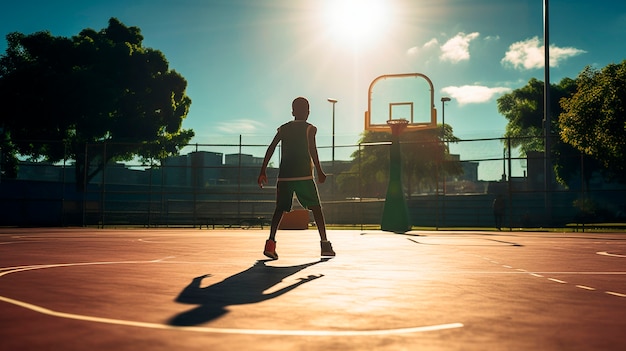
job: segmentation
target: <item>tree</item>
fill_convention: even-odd
[[[626,155],[626,59],[619,64],[610,64],[600,70],[595,70],[588,66],[579,75],[577,79],[577,90],[572,96],[561,100],[561,105],[563,110],[558,119],[561,139],[584,154],[593,158],[600,162],[612,176],[622,182],[626,182],[626,166],[624,162]]]
[[[544,151],[544,142],[545,142],[543,121],[544,117],[544,82],[532,78],[527,85],[502,96],[497,100],[498,110],[508,121],[505,133],[505,137],[511,138],[511,147],[520,147],[521,154],[525,155],[530,151]],[[579,178],[582,171],[584,180],[588,183],[593,172],[598,170],[598,164],[593,158],[585,158],[585,167],[581,170],[581,159],[580,152],[568,144],[563,142],[560,138],[556,138],[550,151],[556,178],[562,184],[568,185]],[[575,93],[577,88],[576,81],[570,78],[564,78],[557,84],[551,84],[551,107],[552,120],[551,131],[552,135],[559,135],[561,128],[557,120],[562,111],[558,102],[563,99],[568,97]]]
[[[402,170],[405,188],[409,194],[413,193],[414,186],[418,190],[435,188],[438,180],[445,174],[451,176],[463,174],[462,168],[459,162],[443,162],[450,151],[442,138],[442,133],[446,134],[446,139],[450,142],[458,141],[458,138],[454,137],[450,126],[446,125],[444,131],[442,126],[436,129],[405,132],[400,136],[402,157]],[[346,192],[359,193],[358,184],[365,190],[364,196],[383,197],[386,189],[389,175],[389,145],[391,138],[391,132],[377,132],[365,131],[362,135],[360,141],[361,147],[351,155],[353,159],[353,164],[350,170],[339,175],[338,182],[341,189]]]
[[[0,57],[0,125],[4,132],[1,146],[5,157],[14,158],[19,155],[56,162],[68,157],[75,160],[77,187],[82,190],[82,179],[88,181],[109,162],[115,160],[128,160],[134,157],[161,159],[177,153],[194,135],[193,130],[181,129],[182,121],[188,113],[191,102],[185,91],[188,82],[179,74],[169,68],[169,63],[160,51],[142,46],[143,37],[139,28],[126,26],[116,19],[111,17],[107,28],[101,30],[85,29],[72,38],[52,36],[48,31],[26,35],[17,32],[7,35],[8,46],[5,54]],[[102,145],[93,147],[86,153],[86,145]]]
[[[497,100],[498,112],[503,115],[508,121],[505,132],[505,137],[511,137],[511,147],[520,147],[523,156],[529,151],[544,151],[544,128],[543,124],[544,114],[544,83],[535,78],[531,78],[526,86],[515,90],[502,96]],[[562,97],[571,95],[575,90],[575,81],[569,78],[565,78],[557,85],[552,84],[550,92],[553,122],[560,113],[558,102]],[[558,125],[554,122],[550,128],[553,134],[557,132]]]

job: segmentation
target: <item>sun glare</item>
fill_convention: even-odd
[[[378,39],[387,29],[389,18],[388,2],[384,0],[335,0],[327,2],[327,7],[325,11],[326,23],[328,31],[333,40],[337,40],[340,44],[351,45],[355,47],[363,46]]]

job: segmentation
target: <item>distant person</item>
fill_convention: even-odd
[[[292,101],[292,113],[294,120],[284,124],[279,127],[276,134],[268,148],[258,178],[258,183],[260,187],[267,183],[266,169],[278,143],[281,142],[281,159],[277,183],[276,206],[271,222],[269,238],[265,242],[264,255],[273,259],[278,259],[275,236],[280,222],[284,213],[291,211],[293,194],[295,193],[300,204],[304,207],[312,211],[320,236],[321,256],[335,256],[331,243],[327,240],[325,222],[318,193],[313,174],[313,165],[316,170],[319,183],[324,183],[326,176],[321,167],[316,146],[316,138],[317,127],[307,122],[309,114],[309,101],[301,96]]]
[[[500,193],[493,202],[493,212],[495,221],[495,225],[498,230],[501,230],[505,214],[505,202],[503,197]]]

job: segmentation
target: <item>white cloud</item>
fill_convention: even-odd
[[[469,51],[469,46],[470,42],[478,37],[480,33],[476,32],[468,34],[460,32],[454,37],[450,39],[444,44],[441,47],[442,54],[441,54],[440,58],[445,61],[449,61],[453,63],[457,63],[461,61],[469,60],[470,56]]]
[[[217,128],[220,131],[224,133],[237,134],[252,134],[263,128],[263,124],[257,121],[248,119],[237,119],[232,121],[222,122],[218,123]]]
[[[536,69],[544,67],[544,45],[541,44],[538,37],[534,37],[529,39],[511,44],[509,48],[501,62],[504,65],[510,65],[517,69]],[[561,48],[554,45],[550,45],[550,67],[557,67],[562,60],[585,53],[587,51],[570,47]]]
[[[421,48],[417,46],[412,47],[407,50],[407,54],[413,56],[417,55],[418,54],[422,51],[428,51],[433,49],[438,49],[439,45],[437,39],[433,38],[422,46]]]
[[[460,105],[476,103],[484,103],[489,101],[498,95],[511,91],[511,88],[501,87],[494,87],[492,88],[484,86],[474,85],[466,85],[462,86],[451,86],[443,88],[442,92],[448,95],[460,104]]]
[[[559,64],[559,62],[571,57],[586,53],[586,51],[581,49],[577,49],[572,47],[567,47],[561,48],[554,45],[550,45],[550,49],[549,53],[550,57],[550,67],[557,67]]]
[[[437,47],[439,44],[438,40],[435,38],[432,39],[423,45],[423,46],[425,49],[435,47]]]

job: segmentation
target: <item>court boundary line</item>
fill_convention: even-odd
[[[247,329],[188,326],[176,326],[150,322],[143,322],[111,318],[91,316],[57,311],[44,307],[0,295],[0,301],[4,302],[42,314],[59,318],[116,325],[166,330],[177,330],[195,332],[221,334],[264,335],[279,336],[373,336],[417,333],[459,328],[464,327],[462,323],[451,323],[423,326],[388,329],[358,330],[285,330],[263,329]],[[169,256],[159,259],[144,261],[109,261],[29,265],[9,267],[0,267],[0,277],[13,273],[42,269],[81,266],[98,265],[133,264],[162,263],[174,263],[164,261],[176,257]]]
[[[36,305],[2,296],[0,296],[0,300],[38,313],[55,317],[76,320],[107,324],[165,330],[177,330],[195,332],[225,334],[266,335],[281,336],[374,336],[415,333],[452,329],[464,327],[463,323],[452,323],[413,327],[390,329],[366,330],[284,330],[262,329],[247,329],[204,327],[180,326],[175,326],[157,323],[132,321],[128,320],[89,316],[77,314],[56,311]]]

